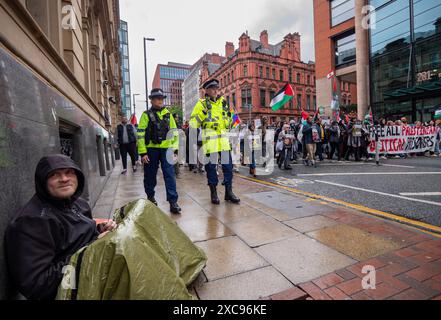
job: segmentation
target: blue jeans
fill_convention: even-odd
[[[175,174],[174,165],[167,161],[167,153],[168,149],[162,149],[152,148],[147,150],[147,154],[150,160],[148,164],[144,165],[144,186],[146,194],[149,198],[153,198],[155,195],[155,188],[157,184],[157,175],[160,162],[163,174],[166,187],[167,197],[167,201],[171,203],[176,203],[178,200],[178,194],[176,190],[176,179]]]
[[[252,154],[251,164],[249,165],[250,169],[256,169],[256,161],[255,156],[255,152],[253,149]]]
[[[206,155],[209,157],[210,161],[205,167],[207,174],[208,181],[208,185],[213,186],[217,186],[219,182],[216,170],[219,161],[219,157],[227,160],[225,164],[222,164],[222,167],[224,175],[224,181],[226,186],[232,186],[233,182],[233,163],[230,151],[226,151],[216,154]]]

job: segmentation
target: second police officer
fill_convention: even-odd
[[[202,141],[204,154],[209,158],[209,162],[205,166],[206,171],[211,194],[211,202],[216,205],[221,204],[217,192],[217,188],[219,181],[217,173],[217,167],[220,158],[224,175],[225,191],[225,201],[231,202],[236,204],[240,203],[240,199],[233,193],[233,163],[231,153],[231,147],[228,134],[232,125],[232,119],[228,104],[224,97],[218,96],[219,81],[215,79],[206,82],[203,86],[205,93],[205,99],[200,99],[196,105],[191,116],[190,125],[192,129],[202,128]]]
[[[155,188],[157,184],[157,175],[160,163],[163,174],[166,187],[167,196],[167,200],[170,204],[170,211],[174,214],[180,214],[181,210],[178,204],[178,194],[176,188],[176,180],[173,162],[173,155],[178,150],[179,144],[179,135],[177,131],[177,126],[174,118],[171,114],[168,109],[164,107],[164,100],[166,97],[161,89],[153,89],[149,97],[151,101],[152,107],[142,115],[138,129],[138,151],[141,156],[144,167],[144,185],[148,200],[157,205],[155,197]]]

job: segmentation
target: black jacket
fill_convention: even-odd
[[[131,124],[127,124],[126,126],[127,130],[129,143],[135,143],[137,142],[137,138],[136,137],[137,133],[135,127]],[[120,124],[117,127],[118,144],[121,145],[123,144],[123,133],[124,125]]]
[[[78,166],[69,158],[61,155],[54,155],[42,159],[37,166],[35,177],[36,194],[23,208],[19,210],[8,226],[5,237],[6,255],[8,268],[14,286],[17,291],[28,299],[39,300],[54,299],[63,276],[62,270],[64,266],[68,264],[71,256],[80,249],[97,239],[98,235],[96,224],[92,219],[91,210],[87,202],[80,198],[85,184],[85,178]],[[47,190],[47,179],[50,173],[58,169],[65,169],[70,167],[76,171],[78,179],[78,188],[74,196],[68,201],[61,201],[50,196]]]

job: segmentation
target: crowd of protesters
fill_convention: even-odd
[[[380,154],[380,159],[413,157],[422,156],[441,156],[440,152],[441,134],[441,120],[426,122],[417,121],[411,124],[404,118],[395,121],[383,119],[371,123],[369,120],[361,121],[354,117],[347,117],[343,120],[337,121],[325,121],[318,117],[309,117],[305,120],[295,120],[278,122],[276,126],[268,126],[266,118],[262,119],[262,126],[257,128],[253,124],[248,126],[247,132],[251,132],[252,140],[252,153],[249,166],[251,176],[256,176],[256,166],[255,151],[266,151],[266,146],[256,145],[254,130],[261,130],[261,143],[265,143],[266,130],[270,128],[275,130],[274,141],[274,149],[279,169],[284,170],[292,170],[291,164],[302,163],[306,166],[316,167],[318,162],[322,162],[327,158],[331,163],[345,161],[366,162],[374,160],[375,155],[368,152],[368,148],[371,142],[369,127],[373,125],[378,127],[391,126],[404,126],[425,127],[436,126],[440,127],[437,135],[435,150],[423,153],[394,155]],[[249,143],[246,133],[240,137],[242,155],[244,150],[243,144]]]
[[[306,120],[298,119],[287,121],[281,121],[274,125],[269,125],[267,117],[261,118],[261,125],[256,127],[254,121],[250,124],[243,124],[239,127],[237,141],[231,144],[238,148],[232,152],[238,156],[235,162],[249,167],[250,176],[256,176],[257,166],[267,167],[266,158],[267,142],[266,135],[268,129],[273,129],[275,133],[274,138],[274,153],[278,168],[282,170],[292,170],[292,164],[300,164],[315,167],[326,159],[332,163],[346,161],[364,162],[374,161],[375,155],[367,152],[371,141],[369,126],[413,126],[418,127],[441,126],[441,120],[427,122],[425,123],[418,121],[410,124],[405,117],[394,121],[382,118],[372,123],[368,120],[361,121],[354,117],[347,117],[339,121],[331,121],[309,116]],[[189,158],[190,148],[196,148],[189,145],[189,126],[188,121],[179,126],[187,137],[185,161],[180,164],[187,166],[190,171],[201,174],[205,172],[203,163],[198,159],[196,164],[190,164]],[[441,129],[438,133],[436,146],[434,151],[423,153],[394,155],[380,154],[380,159],[413,157],[422,156],[440,156]],[[202,146],[202,138],[200,129],[197,134],[197,153]],[[176,173],[179,179],[179,165],[175,165]],[[249,156],[245,155],[245,144],[250,152]],[[236,164],[233,171],[238,172],[240,165]],[[256,158],[259,154],[260,161]]]

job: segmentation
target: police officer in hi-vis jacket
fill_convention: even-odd
[[[233,163],[231,155],[231,147],[228,135],[232,125],[232,119],[229,107],[224,97],[218,96],[219,81],[215,79],[206,82],[203,86],[205,93],[205,99],[200,99],[196,105],[191,116],[190,125],[192,129],[202,128],[202,136],[203,152],[209,159],[209,163],[205,165],[209,185],[211,193],[211,202],[216,205],[221,204],[217,192],[217,187],[219,182],[216,169],[220,159],[221,161],[226,191],[225,194],[225,201],[231,202],[236,204],[240,203],[240,199],[233,193]]]
[[[175,120],[167,108],[164,107],[164,100],[166,97],[161,89],[153,89],[149,97],[153,107],[143,113],[138,128],[138,151],[142,159],[144,166],[144,185],[148,200],[157,205],[155,197],[155,188],[157,184],[157,174],[160,163],[163,173],[167,195],[167,200],[170,204],[170,211],[174,214],[180,214],[181,210],[178,204],[178,194],[176,188],[176,180],[173,162],[173,155],[178,150],[179,144],[179,136]]]

